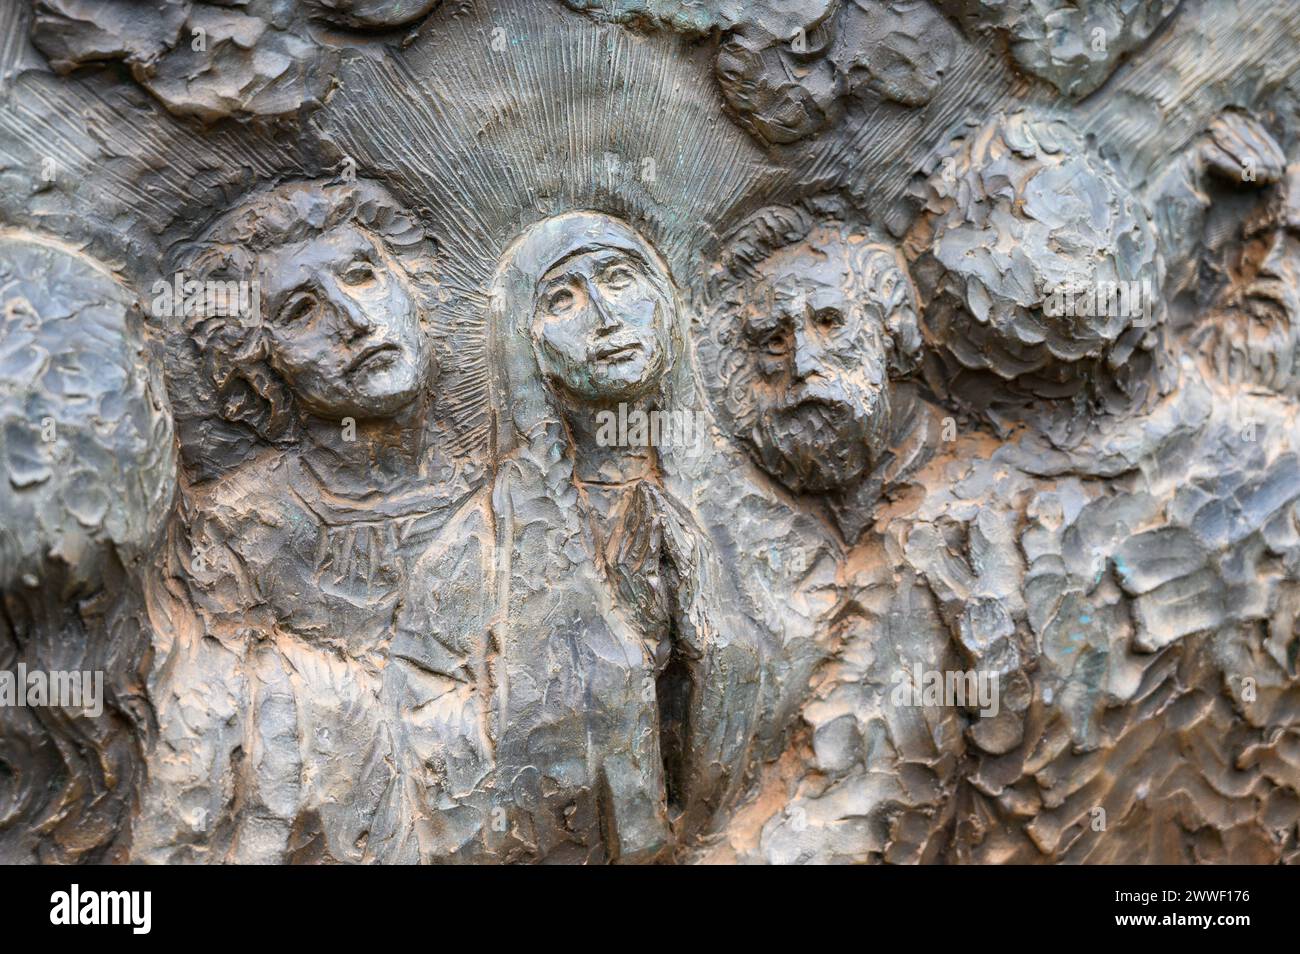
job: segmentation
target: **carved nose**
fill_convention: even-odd
[[[1269,278],[1286,279],[1289,269],[1287,250],[1287,243],[1283,233],[1279,231],[1270,237],[1268,249],[1260,266],[1260,275]]]
[[[348,338],[353,339],[368,334],[374,330],[376,323],[361,305],[339,289],[333,289],[330,297],[331,301],[346,327],[351,333]]]
[[[614,312],[598,291],[587,286],[588,298],[597,320],[597,334],[602,337],[610,335],[621,326],[621,322],[616,316]]]
[[[800,330],[796,330],[794,339],[792,372],[795,380],[801,382],[820,373],[822,365],[820,350],[815,344],[809,341],[807,335]]]

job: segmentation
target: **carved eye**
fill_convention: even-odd
[[[566,312],[573,306],[575,299],[571,291],[566,288],[560,288],[548,294],[546,298],[546,306],[548,311],[553,314],[562,314]]]
[[[602,276],[603,282],[606,286],[614,290],[620,290],[629,286],[634,280],[634,274],[628,266],[623,264],[614,264],[605,270]]]
[[[357,259],[352,262],[343,273],[342,278],[345,284],[352,285],[359,285],[374,280],[375,272],[371,263],[362,259]]]
[[[301,322],[315,310],[316,300],[313,294],[303,294],[293,299],[279,310],[277,317],[277,323],[283,325],[292,325]]]
[[[767,335],[761,339],[759,343],[761,348],[766,354],[774,356],[781,356],[787,353],[788,349],[787,336],[779,330],[777,330]]]
[[[843,324],[843,315],[838,309],[832,308],[823,308],[816,311],[813,317],[815,322],[819,327],[826,328],[834,328]]]

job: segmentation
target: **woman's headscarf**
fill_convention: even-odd
[[[597,212],[571,212],[537,222],[507,249],[491,290],[489,327],[497,469],[492,506],[496,532],[494,637],[503,661],[496,668],[498,785],[508,786],[538,827],[533,840],[544,851],[566,836],[566,824],[545,806],[547,791],[589,787],[598,794],[591,809],[606,816],[600,824],[611,857],[652,857],[668,840],[663,767],[656,724],[654,670],[643,658],[640,635],[620,609],[583,516],[564,422],[540,371],[531,330],[539,281],[556,264],[588,250],[614,247],[638,261],[667,312],[670,363],[662,378],[656,409],[695,417],[697,434],[707,434],[705,407],[693,377],[683,309],[665,262],[654,248],[626,223]],[[706,694],[696,708],[718,716],[709,740],[698,738],[695,750],[710,753],[708,770],[725,784],[733,778],[721,763],[743,761],[749,734],[727,721],[737,699],[757,699],[755,666],[716,666],[695,690]],[[659,451],[665,492],[689,508],[708,452],[692,445],[668,446]],[[728,581],[719,571],[709,574],[704,594],[694,594],[692,606],[725,605],[736,616],[734,594],[712,600]],[[753,649],[721,641],[718,650],[752,659]],[[586,765],[573,764],[565,753],[587,751]],[[699,620],[716,631],[716,620]]]

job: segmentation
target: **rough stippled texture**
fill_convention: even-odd
[[[158,359],[145,342],[135,297],[104,269],[69,245],[24,230],[6,229],[0,235],[0,455],[7,476],[0,489],[0,586],[5,594],[0,622],[0,658],[5,669],[101,671],[105,684],[103,711],[94,715],[54,707],[18,708],[7,702],[0,751],[5,780],[0,850],[7,861],[125,861],[132,809],[152,724],[142,678],[150,641],[141,596],[144,577],[152,572],[158,542],[173,498],[176,474],[171,422]]]
[[[0,861],[191,863],[1274,863],[1300,860],[1300,10],[1266,0],[817,0],[759,3],[640,0],[168,0],[0,0]],[[15,696],[18,674],[102,674],[102,707]]]
[[[1001,34],[1016,65],[1027,74],[1045,80],[1067,96],[1078,98],[1091,94],[1104,83],[1122,57],[1141,47],[1178,5],[1181,0],[938,0],[938,5],[952,15],[973,34]]]

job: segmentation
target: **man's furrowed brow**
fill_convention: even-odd
[[[748,314],[744,319],[743,328],[746,333],[751,336],[759,336],[771,332],[782,325],[782,317],[765,308]]]

